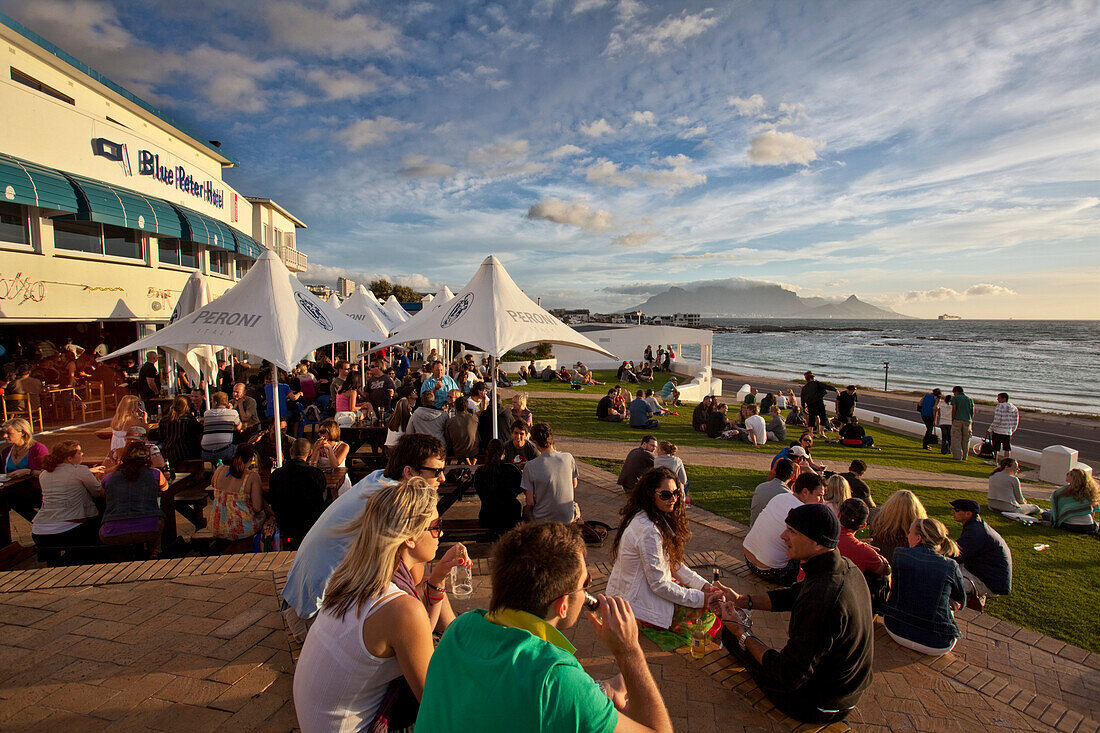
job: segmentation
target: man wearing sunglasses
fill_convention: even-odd
[[[599,639],[615,656],[624,689],[615,689],[620,681],[595,683],[574,656],[576,650],[560,631],[574,626],[584,609],[589,581],[583,540],[575,527],[555,522],[519,526],[503,536],[493,548],[491,608],[463,614],[441,639],[429,666],[416,728],[441,733],[476,730],[543,731],[672,731],[670,718],[639,644],[637,622],[629,603],[622,598],[599,596],[596,612],[585,612]],[[629,699],[629,717],[623,712]]]
[[[444,477],[445,447],[436,437],[423,434],[405,434],[397,442],[385,468],[372,472],[328,506],[302,540],[282,594],[284,619],[294,635],[302,641],[320,607],[328,580],[350,549],[356,535],[340,531],[350,525],[361,512],[370,496],[383,488],[413,477],[420,477],[437,489]],[[430,582],[440,588],[450,568],[465,561],[465,548],[457,543],[435,564]],[[446,599],[440,605],[448,604],[441,610],[440,623],[444,628],[455,616]],[[414,577],[416,583],[421,583],[422,578]]]

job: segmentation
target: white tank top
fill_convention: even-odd
[[[366,648],[363,639],[363,623],[378,609],[405,593],[391,582],[380,597],[369,601],[359,610],[353,606],[340,620],[325,609],[320,611],[311,627],[295,670],[293,685],[294,704],[302,733],[316,731],[356,731],[364,729],[374,716],[390,682],[402,674],[397,657],[381,658],[373,656]]]
[[[127,430],[116,430],[112,429],[111,442],[109,450],[113,451],[124,446],[126,442],[126,438]]]

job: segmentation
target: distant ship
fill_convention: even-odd
[[[942,314],[938,316],[938,320],[944,321],[948,321],[961,320],[961,317],[957,315]]]

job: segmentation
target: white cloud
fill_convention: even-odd
[[[414,123],[409,123],[385,116],[380,116],[374,119],[364,119],[351,124],[336,133],[336,137],[351,150],[357,150],[363,147],[383,142],[391,134],[414,129],[418,126]]]
[[[549,157],[556,160],[565,157],[570,157],[583,154],[587,152],[584,148],[571,144],[566,144],[561,146],[560,146],[549,153]]]
[[[594,232],[605,231],[612,226],[612,215],[605,210],[593,209],[582,200],[575,200],[568,202],[561,199],[552,197],[543,200],[531,206],[525,217],[533,220],[540,219],[578,227]]]
[[[516,139],[514,140],[504,140],[491,144],[475,148],[467,154],[467,161],[476,164],[499,164],[522,159],[528,154],[530,146],[528,141],[524,139]]]
[[[576,0],[571,14],[578,14],[594,10],[603,8],[610,4],[611,0]]]
[[[648,126],[655,126],[657,123],[656,115],[651,111],[648,110],[644,111],[634,111],[631,115],[632,122],[636,124]]]
[[[604,186],[615,186],[631,188],[638,184],[632,177],[621,171],[618,165],[607,159],[601,159],[585,168],[585,178],[588,182]]]
[[[442,287],[442,283],[434,282],[424,275],[419,273],[403,274],[394,275],[376,272],[364,272],[341,266],[329,266],[316,263],[311,258],[308,264],[308,269],[301,277],[302,281],[311,284],[324,284],[335,285],[339,277],[343,277],[365,286],[374,280],[386,279],[394,284],[407,286],[419,292],[435,292]]]
[[[913,302],[947,300],[957,300],[976,297],[991,296],[1015,296],[1017,292],[1007,287],[986,283],[979,283],[960,291],[945,287],[940,287],[924,291],[913,290],[905,292],[898,298],[898,302]]]
[[[368,13],[359,12],[344,16],[323,9],[290,2],[271,2],[258,5],[271,31],[274,41],[284,47],[333,58],[361,56],[371,54],[388,54],[399,51],[402,39],[398,29]]]
[[[327,100],[356,100],[377,91],[385,84],[393,82],[374,66],[370,66],[357,73],[336,69],[312,69],[307,74],[307,79],[320,90]]]
[[[604,117],[589,123],[581,123],[579,127],[579,131],[586,136],[596,138],[606,135],[613,134],[614,130]]]
[[[628,247],[634,247],[642,245],[654,238],[660,236],[658,232],[648,231],[634,231],[615,237],[612,241],[613,245]]]
[[[680,137],[687,139],[699,138],[705,136],[708,130],[707,125],[701,123],[679,133]]]
[[[765,101],[763,96],[759,94],[754,94],[747,98],[732,96],[728,98],[728,105],[733,108],[741,116],[749,117],[759,115],[764,111],[765,105]]]
[[[440,162],[430,160],[427,156],[411,155],[403,158],[401,162],[401,167],[397,171],[399,175],[408,178],[427,178],[452,176],[457,172],[454,167]]]
[[[641,183],[651,186],[676,190],[693,187],[705,183],[707,179],[705,175],[688,170],[687,165],[693,161],[684,154],[655,158],[649,161],[658,167],[646,168],[637,165],[623,171],[616,163],[606,159],[601,159],[584,169],[586,181],[599,185],[632,188]]]
[[[631,3],[627,12],[619,16],[624,20],[611,32],[605,54],[614,55],[631,46],[638,46],[653,54],[663,53],[675,47],[682,46],[689,40],[702,34],[719,22],[714,10],[709,8],[697,14],[691,14],[685,10],[678,16],[668,16],[656,25],[648,27],[633,23],[639,7],[638,3]]]
[[[807,165],[818,158],[817,151],[819,144],[810,138],[798,136],[792,133],[767,130],[750,140],[749,158],[753,165],[786,165],[792,163]]]

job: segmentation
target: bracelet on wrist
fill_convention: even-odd
[[[441,581],[441,586],[434,585],[430,580],[425,580],[427,587],[441,593],[445,593],[444,592],[445,581]]]
[[[747,601],[746,610],[753,610],[754,604],[751,594],[746,596]]]

